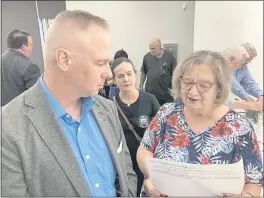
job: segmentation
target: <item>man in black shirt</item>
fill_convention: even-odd
[[[172,53],[162,48],[160,39],[156,38],[151,40],[150,45],[150,51],[145,55],[143,59],[143,63],[141,68],[140,89],[143,90],[143,86],[145,81],[146,80],[145,91],[155,95],[161,105],[167,102],[172,102],[173,100],[169,90],[171,87],[172,74],[177,64],[177,62]],[[147,81],[146,78],[147,76]]]

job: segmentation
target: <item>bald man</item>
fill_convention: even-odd
[[[169,89],[171,88],[171,83],[173,71],[177,64],[177,62],[172,53],[162,48],[160,39],[154,37],[149,44],[150,51],[144,56],[142,65],[141,70],[140,85],[140,89],[143,90],[143,86],[146,79],[145,91],[155,95],[161,105],[167,102],[172,102],[173,98],[171,97]]]
[[[5,106],[2,111],[2,196],[64,197],[91,196],[116,196],[127,197],[136,195],[137,176],[133,171],[130,156],[114,103],[97,95],[100,88],[102,88],[106,79],[112,76],[109,66],[111,58],[111,49],[107,22],[103,19],[83,11],[64,11],[58,15],[52,25],[48,30],[45,45],[45,71],[36,84]]]

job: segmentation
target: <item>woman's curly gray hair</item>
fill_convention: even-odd
[[[215,77],[217,86],[217,91],[216,100],[215,102],[224,104],[228,98],[230,91],[232,74],[232,70],[231,66],[221,54],[217,52],[206,50],[201,50],[203,51],[198,51],[193,53],[185,59],[180,63],[177,66],[173,73],[172,80],[172,85],[171,94],[172,96],[175,100],[181,98],[181,93],[180,80],[182,76],[184,76],[185,73],[189,73],[193,67],[197,66],[195,65],[205,64],[209,65],[211,67]]]

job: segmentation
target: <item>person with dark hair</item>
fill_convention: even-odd
[[[128,55],[126,51],[122,49],[120,50],[119,50],[115,53],[114,60],[118,58],[125,57],[123,58],[128,58]]]
[[[127,58],[118,58],[113,61],[111,66],[111,70],[113,75],[113,79],[114,83],[118,85],[120,91],[118,95],[113,97],[113,100],[116,104],[117,108],[119,112],[119,116],[126,140],[133,164],[133,168],[138,177],[137,192],[137,197],[141,196],[140,195],[141,189],[143,183],[144,177],[139,168],[136,159],[136,155],[140,142],[149,123],[159,110],[160,106],[155,96],[146,92],[140,91],[136,88],[136,72],[133,64],[131,60]]]
[[[114,97],[112,96],[117,96],[119,93],[119,89],[115,83],[113,83],[112,79],[111,79],[107,81],[107,85],[111,86],[110,87],[108,98],[110,99]],[[126,51],[122,49],[120,50],[119,50],[115,53],[114,58],[115,61],[116,59],[124,57],[124,58],[128,58],[128,55]]]
[[[7,40],[7,44],[8,48],[5,53],[1,54],[2,61],[1,68],[2,71],[1,76],[2,81],[1,106],[3,106],[12,100],[26,90],[33,86],[39,77],[40,73],[38,66],[32,63],[29,59],[31,55],[33,46],[32,36],[31,38],[30,34],[22,30],[18,30],[16,29],[11,32],[8,36]]]

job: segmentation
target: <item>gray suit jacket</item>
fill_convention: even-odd
[[[1,106],[3,106],[22,93],[26,90],[33,86],[39,78],[40,74],[39,67],[34,64],[26,57],[21,53],[12,49],[8,49],[6,52],[1,55],[2,60],[1,69],[2,93],[1,102]]]
[[[3,107],[2,112],[2,196],[44,196],[53,197],[62,196],[64,197],[69,196],[73,197],[78,196],[89,196],[89,192],[86,183],[82,176],[81,170],[73,152],[50,106],[47,98],[38,81],[34,86]],[[107,144],[117,171],[116,186],[119,197],[136,196],[137,178],[132,168],[132,163],[118,116],[117,109],[112,101],[105,99],[100,96],[96,96],[94,105],[92,111],[102,132]],[[122,144],[122,149],[119,154],[120,149],[120,144]]]

